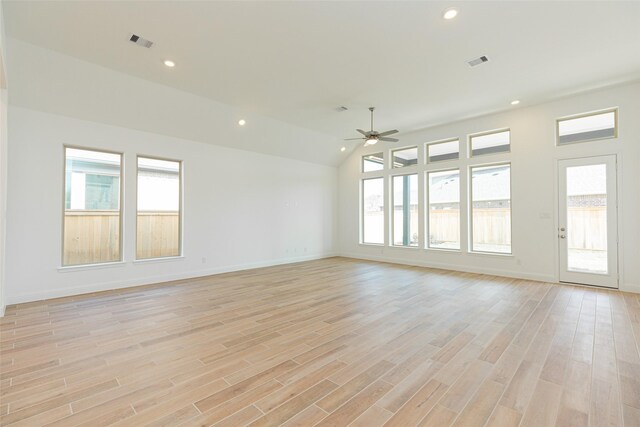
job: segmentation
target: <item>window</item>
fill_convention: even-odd
[[[471,225],[472,233],[471,250],[479,252],[502,253],[511,253],[511,210],[510,177],[510,164],[503,164],[499,165],[471,167],[471,200],[472,204]]]
[[[62,265],[66,266],[121,261],[121,154],[65,147],[65,196],[63,230],[63,248]]]
[[[362,183],[362,242],[369,244],[384,244],[384,178],[363,179]]]
[[[429,143],[426,145],[427,149],[427,162],[432,163],[440,161],[453,160],[459,159],[459,139],[452,139],[454,140],[443,141],[441,142]]]
[[[441,171],[428,173],[428,235],[427,244],[429,248],[436,249],[445,249],[460,250],[460,173],[457,168],[456,170]]]
[[[418,156],[417,147],[412,147],[408,148],[392,151],[393,168],[397,168],[414,165],[418,164]]]
[[[362,164],[363,172],[368,172],[382,170],[384,167],[384,160],[383,153],[377,153],[373,154],[362,156]]]
[[[181,255],[181,162],[142,157],[138,157],[137,162],[137,224],[136,259],[143,259],[176,256]]]
[[[502,130],[504,131],[499,131],[474,135],[470,136],[470,140],[471,156],[501,153],[510,151],[510,130]]]
[[[617,110],[608,110],[610,111],[575,116],[571,118],[559,119],[557,122],[557,144],[560,145],[604,139],[613,138],[617,137]]]
[[[398,246],[418,246],[418,174],[406,175],[394,176],[392,181],[393,189],[393,204],[392,220],[393,224],[392,230],[393,234],[393,245]]]

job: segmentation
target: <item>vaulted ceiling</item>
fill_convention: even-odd
[[[49,1],[42,2],[4,1],[7,35],[107,67],[237,107],[340,138],[355,137],[354,129],[368,127],[368,106],[376,105],[378,128],[397,128],[404,132],[485,113],[512,108],[510,100],[521,99],[519,107],[594,88],[640,78],[640,2],[499,2],[307,1],[291,2],[87,1],[83,2]],[[132,32],[154,41],[153,47],[147,50],[127,41]],[[460,10],[455,20],[443,20],[443,11],[452,5]],[[490,61],[472,69],[465,62],[485,54]],[[164,59],[174,60],[177,66],[169,69],[162,64]],[[338,113],[339,105],[349,109]]]

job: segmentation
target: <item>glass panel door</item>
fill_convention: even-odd
[[[560,183],[560,220],[558,232],[561,265],[560,281],[611,287],[617,288],[617,262],[616,189],[616,156],[603,156],[590,158],[566,160],[561,161],[559,173]]]

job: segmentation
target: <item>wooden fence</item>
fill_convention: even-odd
[[[179,215],[175,212],[144,212],[137,215],[137,248],[136,259],[154,258],[170,256],[180,256],[179,238]]]
[[[568,244],[570,249],[601,250],[606,250],[607,246],[606,213],[606,207],[569,207],[567,228]],[[494,209],[474,209],[474,221],[473,234],[474,242],[481,244],[506,245],[511,241],[511,218],[508,209],[492,208]],[[434,242],[455,242],[460,240],[460,225],[458,212],[453,210],[434,210],[429,212],[430,230],[430,239]]]
[[[109,211],[66,211],[64,218],[64,265],[75,265],[118,261],[120,257],[120,218],[117,212]],[[137,239],[136,258],[139,259],[179,255],[179,214],[174,212],[147,212],[138,214],[137,225]]]

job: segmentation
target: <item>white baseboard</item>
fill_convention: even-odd
[[[635,293],[639,293],[640,295],[640,284],[625,283],[620,287],[620,291]]]
[[[167,275],[150,276],[146,277],[126,280],[97,283],[77,287],[52,289],[41,292],[36,292],[13,295],[7,295],[7,305],[17,304],[63,297],[80,295],[88,293],[111,290],[115,290],[178,280],[188,279],[257,268],[288,264],[321,259],[338,256],[332,253],[313,255],[248,263],[193,271]],[[73,274],[66,271],[64,274]]]
[[[556,278],[552,275],[537,274],[526,272],[468,266],[458,265],[460,264],[438,263],[427,261],[409,260],[385,256],[365,255],[357,253],[341,253],[339,256],[351,258],[407,265],[455,271],[470,273],[483,274],[527,280],[556,283]]]

